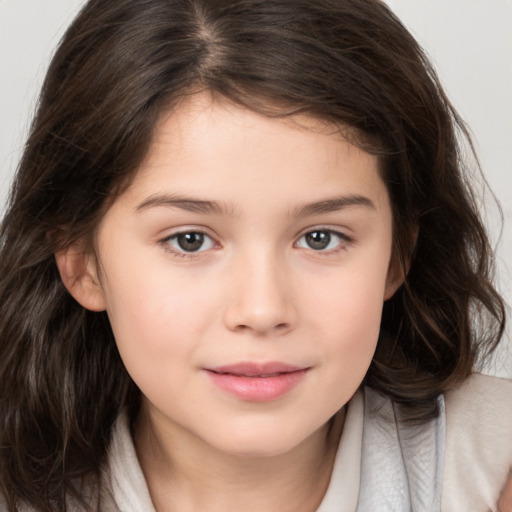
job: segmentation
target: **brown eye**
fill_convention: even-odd
[[[191,231],[189,232],[184,232],[173,235],[166,239],[166,243],[170,245],[174,251],[184,253],[190,253],[203,251],[212,248],[214,245],[214,241],[207,235],[200,232]]]
[[[305,240],[307,244],[311,249],[318,250],[322,250],[326,249],[329,245],[331,241],[331,233],[327,231],[313,231],[305,235]]]
[[[302,248],[309,249],[320,252],[325,250],[325,252],[337,249],[343,247],[344,244],[349,243],[351,239],[345,235],[339,232],[327,229],[316,229],[306,233],[297,241],[296,246]]]
[[[193,232],[189,233],[185,233],[177,235],[176,239],[178,244],[181,249],[187,252],[194,252],[200,249],[204,242],[204,235],[200,233]]]

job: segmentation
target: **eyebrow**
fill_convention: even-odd
[[[233,216],[233,209],[226,204],[218,201],[205,200],[174,194],[156,194],[147,198],[134,209],[138,212],[143,211],[153,207],[158,207],[177,208],[194,213],[213,214],[228,216]]]
[[[315,202],[308,203],[297,208],[293,211],[293,215],[297,217],[303,217],[334,212],[353,206],[362,206],[376,211],[375,205],[371,199],[367,197],[359,195],[348,195],[346,196],[335,197]]]
[[[155,207],[177,208],[194,213],[207,214],[214,214],[224,216],[235,216],[235,211],[234,207],[223,202],[208,200],[173,194],[156,194],[147,198],[134,209],[138,212]],[[295,217],[304,217],[334,212],[353,206],[362,206],[373,210],[377,210],[372,200],[367,197],[359,195],[348,195],[324,199],[298,206],[292,211],[291,215]]]

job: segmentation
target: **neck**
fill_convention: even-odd
[[[165,430],[150,420],[148,413],[142,410],[134,426],[134,439],[139,459],[157,512],[194,512],[207,510],[211,512],[221,511],[312,512],[318,508],[327,489],[344,421],[344,410],[337,414],[333,420],[287,453],[266,457],[240,456],[222,452],[196,438],[188,432],[179,429]]]

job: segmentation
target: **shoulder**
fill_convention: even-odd
[[[446,414],[446,444],[443,479],[442,506],[443,512],[466,510],[483,511],[496,510],[496,503],[512,464],[512,381],[505,379],[475,374],[459,387],[445,394]]]
[[[452,408],[452,412],[456,412],[463,413],[463,410],[469,411],[477,409],[486,411],[490,414],[495,414],[501,411],[505,413],[506,418],[510,420],[512,416],[512,401],[510,400],[512,389],[512,380],[480,374],[473,374],[459,387],[446,393],[445,398],[446,404]],[[503,416],[500,412],[499,416]]]

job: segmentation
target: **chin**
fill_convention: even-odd
[[[212,444],[216,445],[217,449],[238,458],[262,458],[277,457],[291,452],[309,439],[314,435],[325,435],[321,433],[322,427],[313,431],[296,429],[292,431],[288,428],[268,425],[264,426],[260,425],[254,425],[250,427],[233,429],[229,433],[225,431],[222,435],[212,436]]]
[[[219,449],[231,456],[242,459],[258,459],[278,457],[291,452],[300,443],[280,442],[265,442],[265,440],[260,439],[255,442],[247,441],[233,441],[225,446],[219,446]]]

